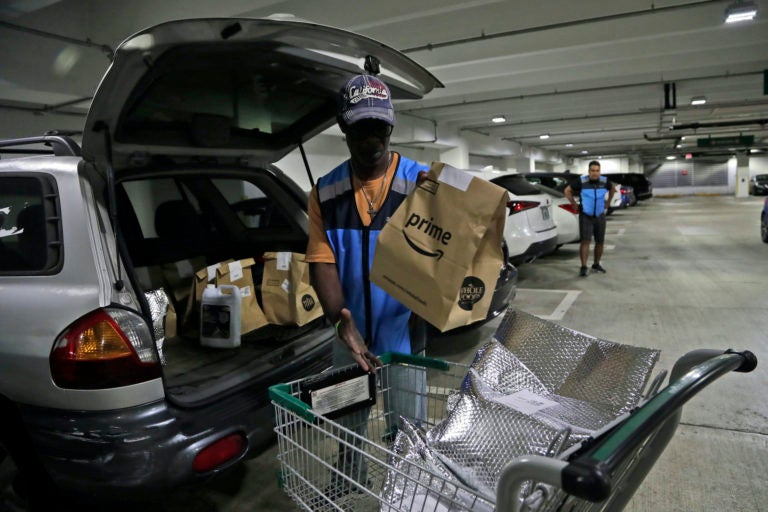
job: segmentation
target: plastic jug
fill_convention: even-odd
[[[240,289],[234,285],[222,285],[218,287],[210,283],[203,291],[201,303],[200,322],[200,341],[202,345],[217,348],[232,348],[239,347],[241,343],[241,298]]]

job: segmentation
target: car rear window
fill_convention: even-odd
[[[0,179],[0,274],[26,274],[53,273],[59,270],[63,262],[63,250],[58,196],[56,184],[53,178],[45,174],[35,173],[22,175],[3,175]]]
[[[299,65],[292,65],[287,56],[276,56],[269,48],[260,53],[255,49],[246,53],[229,52],[221,55],[200,47],[193,52],[171,51],[162,59],[171,60],[163,65],[162,75],[147,77],[136,89],[121,117],[116,138],[126,142],[143,142],[161,145],[194,145],[199,147],[242,148],[258,148],[284,144],[305,131],[305,127],[318,125],[317,119],[332,119],[335,112],[335,98],[325,89],[308,78],[312,72]]]
[[[523,176],[517,175],[505,176],[492,179],[491,181],[496,184],[505,188],[509,191],[516,195],[522,196],[529,195],[536,195],[541,193],[534,185],[526,180]]]
[[[289,227],[289,222],[279,206],[263,191],[256,184],[240,179],[211,179],[212,182],[226,200],[232,209],[237,215],[244,227],[252,229]]]

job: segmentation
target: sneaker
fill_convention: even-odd
[[[586,277],[588,274],[588,269],[586,266],[582,266],[580,269],[580,274],[578,274],[582,277]]]
[[[605,273],[606,273],[606,271],[600,264],[596,263],[592,265],[592,270],[596,272]]]

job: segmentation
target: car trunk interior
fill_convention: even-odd
[[[242,335],[239,347],[215,348],[200,343],[200,297],[195,297],[195,274],[214,264],[253,258],[254,263],[242,271],[249,273],[259,307],[264,307],[261,289],[266,251],[303,253],[306,249],[305,207],[280,186],[273,174],[262,170],[233,168],[227,170],[185,166],[180,168],[136,172],[118,183],[115,190],[120,237],[125,241],[136,282],[146,295],[162,293],[170,305],[163,330],[170,335],[161,339],[156,336],[163,366],[164,383],[169,397],[180,404],[189,405],[216,398],[223,391],[263,381],[265,394],[267,385],[285,380],[293,361],[302,358],[333,337],[333,330],[321,316],[302,326],[266,324]],[[316,373],[328,366],[329,360],[322,359],[305,366],[305,372]]]

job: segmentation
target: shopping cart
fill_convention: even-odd
[[[554,456],[524,455],[509,461],[500,476],[495,494],[490,496],[446,468],[438,459],[430,467],[403,454],[397,443],[395,413],[402,416],[421,431],[431,429],[445,418],[466,380],[469,366],[430,358],[391,353],[381,356],[384,366],[377,370],[376,403],[335,419],[314,410],[301,399],[304,380],[270,387],[270,395],[275,411],[282,485],[286,493],[301,507],[308,510],[452,510],[540,510],[622,510],[671,439],[679,422],[683,404],[711,382],[730,371],[749,372],[757,366],[756,356],[749,352],[697,350],[680,357],[670,374],[669,384],[662,388],[663,372],[652,382],[639,406],[615,419],[588,438]],[[395,402],[405,394],[409,404],[422,398],[426,404],[415,417],[406,417]],[[407,487],[409,492],[392,492]]]

